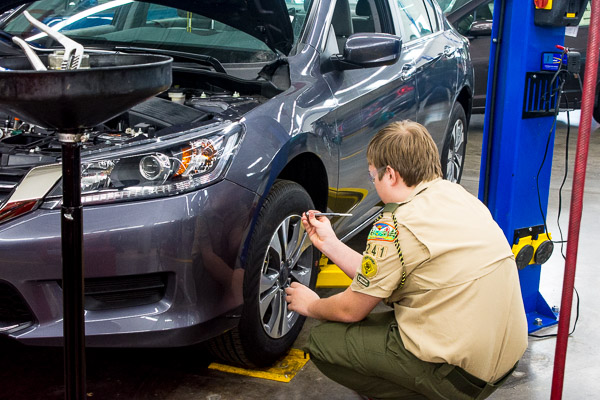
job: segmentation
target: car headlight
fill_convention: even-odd
[[[201,135],[188,141],[131,155],[82,162],[81,177],[82,204],[96,204],[180,194],[210,184],[222,177],[236,151],[244,129],[238,124],[233,124],[226,129]],[[58,197],[62,195],[62,185],[57,185],[47,197],[48,201],[45,208],[54,208],[60,203]]]

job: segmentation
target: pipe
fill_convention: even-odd
[[[501,46],[504,28],[504,23],[506,4],[506,0],[502,0],[500,3],[500,13],[498,21],[498,25],[497,38],[493,38],[492,41],[496,39],[495,46],[496,44],[493,68],[492,83],[490,97],[491,95],[489,111],[488,134],[486,152],[485,176],[484,184],[483,197],[482,202],[488,207],[489,198],[491,161],[494,136],[494,119],[496,99],[496,90],[498,78],[498,69],[500,57]]]
[[[579,237],[585,180],[591,125],[591,120],[594,106],[595,92],[597,77],[597,68],[600,49],[600,14],[600,0],[592,0],[592,10],[588,36],[587,53],[579,130],[573,179],[565,269],[561,302],[561,312],[558,329],[551,394],[551,400],[557,400],[562,398],[565,364],[570,322]]]
[[[80,144],[76,142],[69,142],[62,139],[77,135],[58,135],[62,145],[62,167],[63,203],[61,210],[62,261],[63,265],[63,316],[65,400],[78,400],[86,398],[85,332],[84,317],[84,287],[83,264],[83,213],[81,199],[81,169]]]

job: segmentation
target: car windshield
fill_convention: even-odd
[[[0,29],[13,35],[19,36],[36,47],[48,48],[57,47],[56,43],[44,33],[33,27],[21,12],[26,9],[35,18],[89,48],[115,49],[115,47],[144,48],[176,51],[197,54],[216,58],[222,63],[266,62],[278,59],[278,54],[260,40],[240,30],[226,24],[195,13],[184,10],[146,2],[127,0],[41,0],[30,4],[0,24]],[[289,14],[294,32],[294,42],[300,37],[306,14],[303,0],[286,0]]]

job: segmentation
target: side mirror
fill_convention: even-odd
[[[330,59],[333,65],[334,69],[342,71],[345,70],[377,67],[394,64],[400,57],[402,41],[399,37],[393,35],[378,33],[359,33],[350,36],[347,40],[344,47],[343,55],[333,55]]]
[[[477,37],[480,36],[491,36],[492,32],[492,21],[486,20],[481,20],[479,21],[475,21],[471,26],[468,33],[471,36]]]

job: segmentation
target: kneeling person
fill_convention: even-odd
[[[508,242],[486,207],[459,185],[442,179],[439,157],[435,144],[426,129],[416,122],[404,121],[391,124],[376,134],[367,148],[367,159],[372,182],[385,207],[370,231],[363,254],[356,252],[337,239],[327,218],[314,216],[315,210],[304,214],[302,220],[312,243],[354,280],[344,292],[323,299],[302,284],[294,283],[286,290],[289,309],[307,316],[327,321],[312,330],[306,348],[316,366],[328,377],[366,396],[384,399],[415,398],[448,399],[478,399],[487,397],[510,375],[527,347],[527,326],[516,265]],[[394,309],[389,312],[369,314],[381,300]]]

